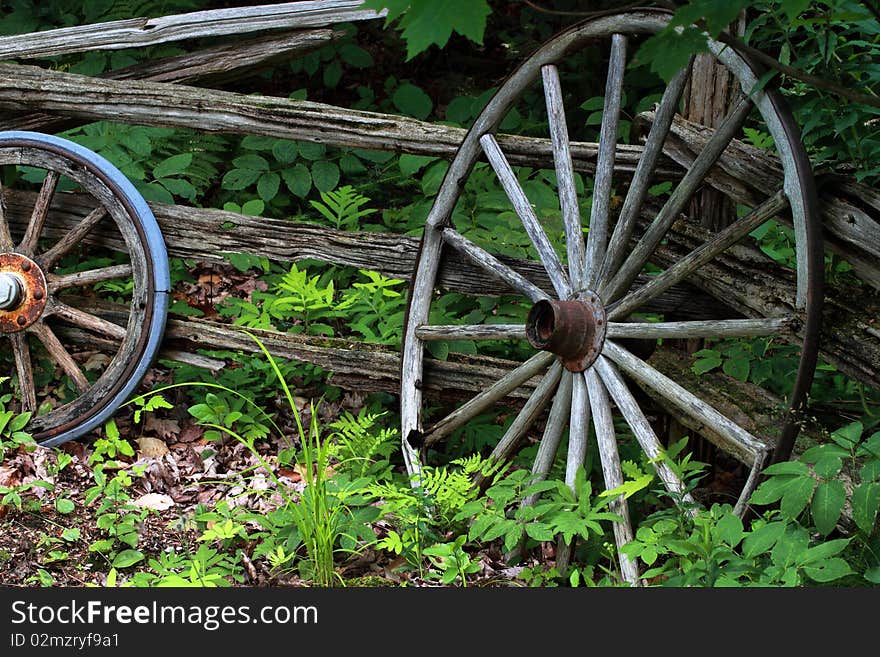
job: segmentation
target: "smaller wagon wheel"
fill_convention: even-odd
[[[3,168],[0,214],[0,341],[7,343],[0,352],[4,372],[9,372],[14,391],[12,409],[33,414],[26,428],[42,446],[53,446],[79,437],[103,424],[138,386],[157,352],[164,331],[170,276],[164,242],[154,216],[145,201],[120,171],[101,156],[67,140],[38,132],[0,132],[0,164]],[[116,305],[106,303],[107,289],[114,291]]]
[[[594,430],[607,489],[623,484],[615,414],[654,465],[660,482],[683,503],[694,502],[679,477],[659,458],[662,446],[643,409],[645,397],[636,388],[664,400],[707,429],[716,445],[751,467],[751,473],[735,508],[740,515],[772,448],[711,406],[700,394],[670,379],[625,346],[627,340],[777,336],[800,347],[799,370],[788,403],[793,412],[802,408],[815,370],[822,284],[821,243],[812,173],[790,114],[780,96],[771,89],[753,92],[761,74],[733,49],[709,40],[709,51],[734,75],[744,94],[665,199],[651,199],[649,192],[660,180],[661,155],[691,67],[681,70],[664,89],[637,162],[623,159],[633,151],[617,144],[628,45],[667,26],[670,15],[665,11],[640,10],[587,20],[555,37],[524,62],[501,87],[475,121],[450,166],[427,219],[410,295],[402,352],[401,423],[404,455],[410,474],[420,469],[419,447],[442,440],[530,380],[535,388],[493,450],[495,458],[508,458],[549,406],[533,470],[538,477],[547,476],[566,429],[568,433],[565,480],[572,486],[577,469],[584,463],[590,425]],[[772,218],[786,218],[793,224],[797,265],[790,275],[796,289],[787,312],[775,317],[717,319],[711,316],[682,322],[638,317],[648,303],[722,254]],[[760,119],[771,135],[784,170],[784,187],[748,208],[740,218],[661,271],[647,268],[692,197],[750,116]],[[423,381],[429,341],[525,339],[537,352],[443,418],[423,423]],[[608,67],[590,209],[581,214],[559,70],[570,56],[601,43]],[[505,283],[531,307],[524,325],[430,323],[430,315],[444,265],[453,254]],[[546,102],[550,148],[545,151],[554,163],[558,220],[539,214],[505,152],[505,139],[495,134],[522,95],[542,91]],[[475,170],[494,172],[519,220],[510,223],[523,234],[544,271],[538,285],[536,272],[492,251],[492,244],[522,243],[522,237],[501,229],[485,247],[452,224],[459,198]],[[626,501],[620,497],[611,508],[625,520],[613,526],[618,547],[633,539]],[[791,412],[782,431],[781,450],[793,442],[798,427]],[[627,582],[638,583],[638,565],[621,555],[620,569]],[[565,547],[559,558],[563,564],[568,558]],[[619,205],[611,203],[614,186]]]

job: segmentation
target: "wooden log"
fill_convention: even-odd
[[[223,253],[233,252],[260,256],[282,262],[298,262],[304,259],[313,259],[334,264],[378,271],[389,277],[408,280],[413,276],[419,245],[419,238],[376,231],[354,232],[334,230],[313,224],[245,215],[226,211],[151,203],[151,208],[161,228],[170,256],[209,262],[223,261]],[[499,295],[513,292],[511,288],[481,267],[450,249],[445,249],[439,285],[450,290],[471,294]],[[674,311],[686,317],[731,316],[731,309],[689,285],[678,285],[644,307],[646,312]],[[65,239],[95,208],[90,199],[72,194],[56,194],[53,199],[44,234],[54,239]],[[500,261],[537,286],[536,291],[553,289],[541,263],[501,256]],[[33,207],[35,194],[4,190],[4,199],[11,224],[20,228],[21,217]],[[114,231],[100,225],[81,240],[86,244],[120,249],[124,247]]]
[[[47,113],[89,121],[106,121],[153,126],[185,127],[208,132],[257,135],[316,142],[338,147],[374,149],[448,158],[453,158],[467,130],[394,115],[352,110],[319,103],[204,89],[183,85],[129,80],[125,81],[109,80],[12,64],[1,64],[0,69],[0,108],[14,111]],[[512,164],[553,168],[551,140],[499,134],[497,140]],[[594,171],[598,146],[592,143],[572,142],[571,147],[574,169],[583,172]],[[625,174],[635,170],[642,147],[620,145],[616,155],[615,170]],[[662,177],[680,177],[681,170],[666,157],[657,174]]]
[[[783,317],[793,314],[795,281],[792,272],[774,263],[757,248],[744,244],[737,244],[691,274],[688,281],[714,297],[723,299],[733,308],[747,317]],[[827,281],[820,344],[820,358],[833,365],[846,375],[876,388],[880,388],[880,332],[876,332],[876,318],[880,316],[880,293],[866,285],[860,288],[849,285],[838,286]],[[655,251],[651,260],[663,267],[673,266],[712,235],[708,231],[689,222],[678,222],[668,234],[666,242]],[[798,345],[802,339],[798,329],[780,336],[792,336]]]
[[[821,186],[820,209],[826,246],[850,262],[861,279],[880,290],[880,193],[847,177],[831,175],[824,181],[820,174],[818,181]],[[718,165],[706,178],[706,182],[739,203],[752,206],[781,187],[783,179],[781,164],[775,155],[734,139],[719,159]],[[676,116],[664,152],[684,167],[688,167],[696,154],[705,146],[715,131]],[[639,115],[642,120],[651,121],[654,113],[646,112]]]
[[[261,37],[231,44],[225,44],[182,55],[138,64],[100,74],[99,78],[120,80],[131,79],[168,83],[195,82],[205,83],[209,81],[215,84],[239,77],[248,71],[325,44],[344,33],[328,29],[316,29]],[[3,129],[14,130],[28,130],[55,133],[78,126],[82,122],[39,112],[9,113],[0,120]]]
[[[94,50],[113,50],[147,46],[195,38],[204,38],[283,29],[287,30],[326,26],[346,22],[377,19],[388,12],[359,9],[363,0],[313,0],[260,6],[222,8],[154,18],[143,17],[0,37],[0,59],[33,59]]]

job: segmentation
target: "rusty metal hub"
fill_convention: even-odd
[[[47,302],[48,292],[45,276],[39,266],[32,259],[17,253],[1,253],[0,258],[0,333],[12,333],[22,331],[38,320],[43,313]]]
[[[533,347],[557,354],[566,369],[573,372],[585,371],[596,359],[601,352],[606,332],[606,318],[605,311],[597,294],[591,291],[585,291],[577,294],[574,300],[539,300],[531,309],[526,321],[526,331],[527,339]]]

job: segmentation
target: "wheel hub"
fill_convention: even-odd
[[[606,333],[606,317],[604,308],[597,294],[591,291],[585,291],[577,294],[574,300],[540,300],[531,308],[526,321],[526,333],[529,343],[536,348],[557,354],[565,368],[573,372],[585,371],[596,359],[601,352]]]
[[[47,286],[45,277],[39,266],[31,259],[23,255],[15,253],[2,253],[0,257],[0,333],[14,333],[24,330],[38,320],[43,313],[47,300]]]

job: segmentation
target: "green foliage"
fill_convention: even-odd
[[[818,542],[812,539],[808,530],[794,523],[773,519],[773,515],[754,521],[748,530],[730,506],[714,504],[709,510],[702,509],[692,517],[686,516],[678,521],[665,517],[647,521],[637,529],[635,539],[621,549],[628,557],[641,559],[648,567],[642,578],[664,586],[734,587],[743,586],[803,586],[809,583],[828,583],[850,575],[852,571],[848,563],[839,555],[846,549],[849,539]]]
[[[477,43],[482,43],[487,18],[491,10],[486,0],[367,0],[362,8],[378,10],[387,9],[386,26],[396,22],[407,45],[407,61],[435,44],[442,48],[446,45],[453,31],[464,36]]]

